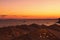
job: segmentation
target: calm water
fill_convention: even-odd
[[[38,25],[44,24],[48,26],[49,25],[51,25],[57,22],[57,20],[44,20],[38,19],[40,20],[36,19],[34,20],[30,19],[26,19],[24,20],[0,20],[0,27],[11,26],[19,25],[23,24],[27,24],[28,25],[33,23],[40,24]]]

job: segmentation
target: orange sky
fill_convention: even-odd
[[[19,18],[17,19],[22,18],[29,18],[27,19],[36,18],[43,18],[41,19],[50,18],[59,18],[60,16],[60,0],[0,0],[0,18]],[[3,17],[4,16],[1,15],[8,15]],[[15,16],[14,17],[14,15],[15,15]]]

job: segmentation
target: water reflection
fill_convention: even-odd
[[[48,26],[53,24],[57,22],[59,20],[36,20],[38,19],[34,20],[29,20],[25,19],[27,20],[4,20],[0,21],[0,27],[8,26],[12,26],[17,25],[25,24],[29,25],[33,23],[41,25],[43,24]],[[25,21],[25,22],[24,23],[24,21]]]

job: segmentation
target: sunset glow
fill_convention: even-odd
[[[38,19],[43,18],[41,19],[50,18],[59,18],[60,16],[60,0],[0,0],[0,18],[2,18],[2,17],[5,18],[18,18],[16,19],[24,18],[22,19],[26,18],[29,19],[33,18],[36,19],[34,18]],[[5,16],[3,17],[3,15],[7,15]]]

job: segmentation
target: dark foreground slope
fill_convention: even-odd
[[[44,25],[32,24],[31,25],[16,25],[16,26],[9,26],[9,27],[0,28],[0,40],[60,40],[60,38],[56,37],[54,34],[50,32],[48,29],[51,29],[51,30],[57,30],[58,32],[60,32],[60,30],[58,30],[60,26],[58,26],[58,27],[56,26],[56,24],[52,25],[50,27],[48,27]],[[56,28],[57,27],[57,28]]]

